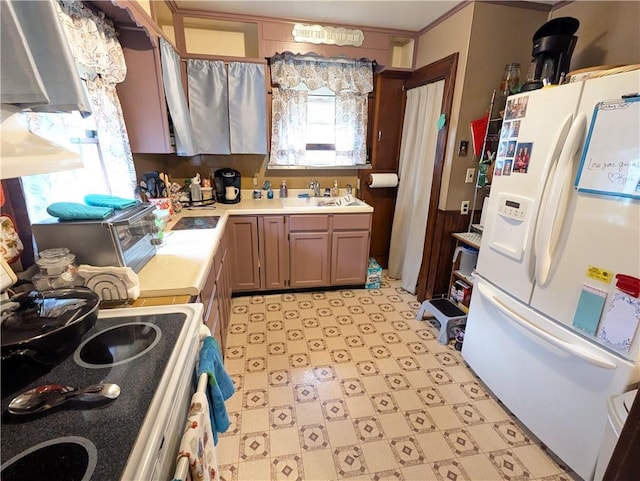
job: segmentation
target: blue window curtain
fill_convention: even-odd
[[[229,119],[231,152],[235,154],[267,154],[266,97],[266,79],[264,65],[258,64],[233,62],[229,64]]]
[[[192,156],[197,154],[196,146],[193,137],[193,129],[185,93],[183,88],[180,65],[180,58],[171,45],[162,38],[160,38],[161,57],[163,76],[163,81],[167,103],[173,124],[176,143],[176,151],[179,156]]]
[[[223,61],[195,60],[190,58],[187,63],[190,114],[196,150],[200,153],[213,154],[230,154],[229,106],[228,95],[227,70]]]
[[[226,67],[223,61],[188,60],[187,65],[189,93],[189,106],[195,152],[203,154],[267,154],[266,93],[266,78],[264,66],[259,64],[233,62]]]

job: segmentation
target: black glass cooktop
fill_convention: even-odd
[[[215,228],[219,220],[219,216],[197,216],[193,217],[183,217],[173,226],[171,230],[178,230],[201,229],[211,229]]]
[[[55,366],[48,366],[41,369],[25,360],[11,364],[2,363],[1,440],[2,465],[0,469],[0,478],[4,481],[45,478],[30,476],[34,473],[66,470],[76,472],[78,477],[70,476],[64,480],[86,479],[87,470],[94,470],[91,479],[104,481],[119,480],[164,370],[186,320],[185,313],[171,313],[98,319],[94,327],[86,333],[77,349],[77,356],[72,354]],[[101,381],[119,384],[121,395],[115,400],[90,406],[81,402],[72,402],[38,414],[22,416],[13,415],[7,412],[8,403],[17,394],[43,384],[60,384],[78,387],[84,387]],[[41,463],[33,465],[32,460],[41,458]],[[23,465],[31,466],[24,476]],[[78,438],[84,438],[78,447]]]

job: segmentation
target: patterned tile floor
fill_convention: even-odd
[[[436,342],[437,329],[428,322],[414,320],[419,304],[414,296],[402,289],[399,282],[385,277],[381,289],[361,289],[239,297],[233,300],[225,363],[238,392],[226,403],[232,427],[220,437],[217,454],[222,481],[273,480],[443,480],[567,481],[577,479],[481,385],[452,344],[444,347]]]

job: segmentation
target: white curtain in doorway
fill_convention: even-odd
[[[441,112],[444,87],[444,80],[408,90],[401,144],[399,172],[399,183],[393,222],[388,267],[388,275],[393,278],[402,279],[402,287],[411,293],[415,293],[423,252],[438,134],[437,122]]]

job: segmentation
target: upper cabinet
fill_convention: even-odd
[[[368,139],[368,147],[370,154],[371,170],[359,171],[360,189],[360,196],[363,200],[374,208],[370,249],[370,256],[376,259],[383,268],[387,267],[392,225],[397,188],[370,189],[366,184],[369,173],[398,173],[399,159],[405,100],[404,83],[409,74],[401,71],[386,71],[375,77],[374,98],[370,100]]]
[[[186,16],[181,18],[182,28],[184,35],[184,50],[187,55],[203,55],[222,56],[240,58],[258,58],[258,27],[257,23],[221,20],[210,18],[190,17]]]
[[[171,141],[169,123],[169,119],[162,78],[162,69],[158,44],[152,45],[147,35],[142,29],[122,28],[119,32],[119,39],[122,46],[127,66],[127,75],[125,81],[118,85],[117,90],[121,105],[131,147],[132,153],[173,153],[175,149]]]
[[[373,118],[370,122],[371,132],[371,166],[374,171],[398,172],[400,145],[404,112],[405,96],[404,84],[408,74],[407,72],[386,71],[377,76],[375,80]]]

